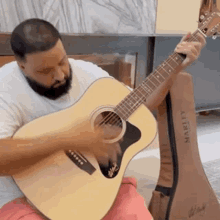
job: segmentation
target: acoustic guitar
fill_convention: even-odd
[[[106,138],[104,141],[111,143],[119,142],[122,152],[117,162],[113,164],[109,161],[109,166],[105,167],[98,163],[93,154],[77,152],[70,150],[66,152],[62,150],[40,161],[34,165],[29,167],[25,170],[13,176],[14,180],[25,195],[40,212],[50,219],[54,220],[58,220],[62,219],[69,220],[75,219],[80,220],[90,219],[91,220],[99,220],[103,218],[112,206],[114,202],[120,187],[124,173],[130,161],[134,156],[152,143],[156,137],[157,131],[157,124],[155,119],[151,112],[145,107],[144,103],[147,97],[151,95],[156,89],[162,83],[174,73],[176,68],[184,61],[185,55],[174,52],[152,73],[136,88],[132,92],[125,86],[113,78],[102,78],[95,81],[86,91],[78,102],[69,108],[38,118],[27,124],[17,131],[13,138],[26,138],[43,136],[50,133],[55,133],[58,131],[68,131],[71,127],[81,123],[82,121],[89,120],[94,130],[96,126],[113,125],[118,126],[120,132],[114,137],[110,139]],[[214,12],[203,19],[198,28],[187,41],[197,41],[197,33],[202,33],[205,37],[217,35],[220,21],[220,12]]]

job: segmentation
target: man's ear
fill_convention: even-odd
[[[15,56],[15,60],[16,60],[19,67],[23,70],[25,69],[24,61],[21,60]]]

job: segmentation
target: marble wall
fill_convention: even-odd
[[[157,4],[157,0],[0,0],[0,32],[11,32],[14,28],[17,25],[24,20],[30,18],[42,18],[52,23],[61,33],[76,34],[95,34],[138,35],[150,35],[155,33],[156,10]]]

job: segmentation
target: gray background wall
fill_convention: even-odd
[[[193,77],[194,87],[195,103],[197,111],[213,109],[219,109],[220,107],[220,55],[220,39],[213,40],[212,38],[207,38],[207,43],[205,47],[204,47],[198,60],[190,66],[186,68],[186,72],[190,73]],[[176,46],[180,41],[182,37],[178,36],[169,37],[161,36],[156,38],[155,44],[154,65],[154,69],[165,59],[172,54]]]

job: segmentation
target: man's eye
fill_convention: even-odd
[[[60,66],[63,66],[67,63],[65,61],[61,61],[63,62],[59,63]]]
[[[48,69],[44,70],[38,72],[41,74],[47,74],[51,72],[51,69]]]

